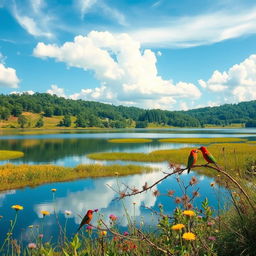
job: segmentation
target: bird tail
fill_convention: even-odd
[[[189,173],[191,169],[191,168],[186,169],[188,170],[187,173],[188,175]]]

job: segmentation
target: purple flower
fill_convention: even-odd
[[[216,237],[214,236],[209,236],[208,239],[212,241],[215,241],[216,239]]]
[[[95,209],[94,212],[98,212],[99,209]]]

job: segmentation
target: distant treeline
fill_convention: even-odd
[[[58,96],[45,93],[35,93],[34,95],[22,94],[0,95],[0,119],[7,120],[11,116],[19,117],[25,112],[39,113],[46,117],[57,116],[65,116],[59,125],[67,127],[71,125],[71,116],[76,116],[75,127],[95,127],[118,128],[122,128],[135,126],[139,128],[147,127],[149,123],[179,127],[203,127],[206,125],[212,125],[225,126],[236,123],[239,124],[245,124],[246,127],[256,127],[256,101],[244,102],[237,104],[227,104],[217,107],[209,107],[185,111],[169,111],[157,109],[149,110],[133,107],[118,106],[90,101],[66,99]],[[43,126],[43,122],[41,118],[38,121],[38,127]],[[20,118],[20,123],[26,122]]]

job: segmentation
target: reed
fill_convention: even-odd
[[[99,164],[95,164],[79,165],[73,168],[50,165],[30,165],[24,164],[20,165],[8,164],[0,166],[0,182],[1,184],[0,191],[11,189],[19,188],[27,186],[35,186],[46,183],[66,181],[90,177],[98,177],[113,176],[117,174],[121,176],[140,173],[143,172],[149,172],[154,170],[153,168],[133,165],[124,165],[126,166],[116,165],[104,166]]]

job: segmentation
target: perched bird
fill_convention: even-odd
[[[94,211],[92,210],[88,210],[86,214],[82,220],[79,227],[77,231],[79,231],[82,227],[83,226],[86,224],[89,224],[93,217],[93,213]]]
[[[189,155],[187,164],[188,174],[189,174],[191,168],[193,167],[197,160],[197,156],[198,150],[194,149],[192,151],[191,149],[190,155]]]
[[[207,162],[208,163],[212,163],[216,165],[217,165],[217,162],[213,156],[207,149],[207,148],[203,146],[198,149],[202,152],[204,158]]]

